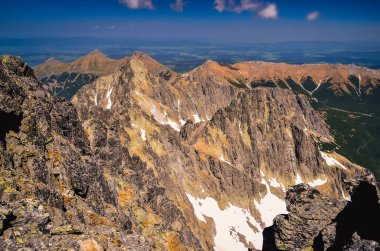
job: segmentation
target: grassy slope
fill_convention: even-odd
[[[380,94],[378,89],[370,96],[359,98],[347,95],[337,96],[332,94],[328,87],[321,88],[314,93],[319,102],[313,102],[313,107],[324,115],[335,137],[337,146],[326,145],[322,146],[330,150],[334,149],[337,152],[345,156],[353,162],[363,166],[369,169],[376,175],[377,179],[380,179]]]

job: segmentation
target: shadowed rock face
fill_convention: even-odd
[[[315,250],[378,250],[380,241],[380,208],[376,182],[372,176],[365,176],[365,177],[347,182],[348,190],[350,191],[351,201],[340,200],[324,196],[314,189],[307,185],[303,184],[293,187],[287,191],[286,200],[287,201],[289,214],[277,216],[274,221],[274,225],[266,229],[264,233],[266,241],[262,250],[304,250],[308,248]]]
[[[82,88],[73,98],[71,103],[52,96],[41,87],[30,68],[14,57],[2,57],[0,68],[0,116],[11,116],[12,123],[0,125],[4,143],[0,148],[0,189],[1,249],[14,249],[30,247],[37,249],[66,249],[70,248],[88,250],[117,249],[146,250],[150,248],[160,250],[207,250],[224,248],[230,250],[260,249],[263,244],[262,231],[271,224],[275,215],[297,209],[287,208],[284,200],[286,189],[304,181],[319,190],[295,200],[300,201],[309,196],[320,198],[321,203],[331,197],[330,202],[338,208],[344,207],[348,192],[342,180],[364,175],[367,171],[337,154],[321,152],[318,145],[320,141],[329,142],[333,140],[328,127],[319,114],[312,109],[307,98],[284,89],[270,87],[244,88],[228,78],[232,71],[236,75],[236,68],[211,62],[186,74],[177,74],[144,54],[136,53],[111,74],[99,78],[93,83]],[[323,213],[320,219],[327,224],[334,214]],[[311,212],[317,212],[318,207],[310,207]],[[304,211],[305,217],[310,217],[310,212]],[[314,236],[314,228],[308,235]]]

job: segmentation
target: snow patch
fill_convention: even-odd
[[[327,154],[327,153],[320,151],[320,153],[322,157],[325,161],[328,166],[338,166],[344,169],[345,170],[347,170],[347,167],[346,167],[339,162],[339,161],[332,157]]]
[[[167,122],[165,123],[170,126],[175,130],[178,132],[180,131],[180,125],[179,127],[178,123],[175,122],[168,118]]]
[[[307,183],[307,184],[313,187],[324,185],[327,181],[327,179],[317,179],[315,180]]]
[[[312,94],[321,86],[321,82],[323,81],[319,81],[318,86],[311,92]]]
[[[184,126],[186,123],[186,121],[182,119],[180,121],[181,126]]]
[[[145,130],[140,128],[140,135],[142,140],[145,141],[146,141],[146,131]]]
[[[243,132],[241,128],[241,123],[239,120],[239,132],[241,136],[243,136]]]
[[[131,125],[133,129],[134,128],[140,129],[140,136],[143,141],[146,141],[146,131],[138,126],[138,125],[132,123]]]
[[[303,183],[303,181],[299,173],[297,173],[296,176],[295,181],[295,185],[297,185]]]
[[[114,87],[110,88],[109,86],[106,94],[107,102],[107,106],[105,107],[109,110],[110,110],[112,106],[111,95]]]
[[[180,125],[177,123],[171,120],[167,115],[166,111],[164,111],[164,114],[158,111],[155,105],[153,105],[150,110],[154,117],[156,121],[163,125],[168,125],[172,127],[172,128],[178,132],[180,131]]]
[[[96,92],[94,99],[95,106],[98,106],[97,97],[98,97],[98,93]]]
[[[207,223],[205,216],[212,218],[214,222],[216,233],[214,237],[214,241],[215,245],[214,249],[223,251],[234,250],[248,250],[243,243],[239,241],[238,233],[245,236],[247,243],[251,242],[256,249],[261,249],[263,244],[262,229],[257,221],[251,214],[249,210],[245,209],[229,204],[224,210],[220,209],[216,200],[210,197],[206,197],[205,199],[193,197],[191,194],[187,193],[186,194],[193,207],[196,217],[201,221]],[[255,232],[250,226],[249,224],[254,226],[260,231]]]
[[[201,121],[201,120],[198,114],[195,114],[193,115],[194,123],[200,123]]]
[[[231,162],[230,162],[224,158],[224,157],[223,153],[219,158],[219,160],[221,160],[223,162],[228,164],[232,166]]]
[[[280,214],[284,214],[288,213],[286,209],[286,202],[282,199],[279,198],[275,195],[271,193],[269,184],[266,181],[263,176],[264,176],[262,172],[261,171],[262,178],[261,183],[265,185],[266,187],[267,192],[265,196],[261,198],[260,202],[255,201],[254,199],[254,203],[261,216],[262,220],[265,225],[265,227],[272,225],[273,225],[273,220],[276,216]]]
[[[341,187],[341,191],[343,199],[345,199],[347,201],[351,201],[351,199],[350,195],[346,196],[343,189]]]
[[[74,78],[72,82],[75,82],[81,74],[79,73],[78,72],[75,78]]]
[[[276,178],[271,178],[267,181],[269,181],[269,185],[273,187],[278,188],[285,192],[286,190],[284,185],[278,182]]]
[[[181,127],[185,125],[186,124],[186,120],[182,119],[181,115],[180,104],[180,100],[177,101],[178,105],[178,117]]]

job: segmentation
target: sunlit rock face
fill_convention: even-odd
[[[276,215],[286,213],[285,196],[286,189],[300,183],[306,183],[322,192],[336,198],[349,197],[343,183],[343,178],[352,177],[368,172],[338,154],[321,152],[318,145],[320,141],[329,142],[333,139],[326,124],[317,112],[313,110],[305,96],[295,94],[290,90],[273,87],[256,87],[236,85],[236,81],[243,73],[233,67],[210,61],[188,73],[178,74],[142,53],[136,53],[116,71],[97,80],[93,84],[83,87],[72,99],[97,162],[109,170],[108,181],[116,185],[116,193],[122,199],[119,207],[133,215],[145,215],[132,221],[132,229],[142,229],[142,233],[153,245],[164,245],[162,234],[176,233],[176,245],[203,249],[232,250],[261,249],[263,244],[262,231],[272,224]],[[167,213],[166,206],[146,203],[150,195],[146,182],[131,186],[128,181],[140,175],[141,170],[128,161],[126,155],[144,164],[160,187],[160,198],[165,198],[176,210],[176,218]],[[123,196],[130,193],[134,196]]]

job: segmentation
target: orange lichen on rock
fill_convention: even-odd
[[[103,251],[103,249],[96,241],[92,239],[90,239],[81,241],[78,242],[82,251]]]

